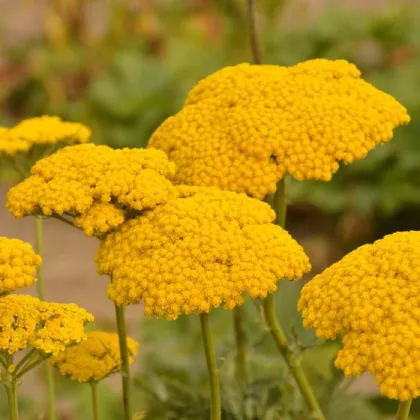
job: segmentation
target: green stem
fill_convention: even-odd
[[[115,305],[117,324],[119,339],[121,362],[121,371],[122,381],[123,395],[124,417],[125,420],[131,420],[132,418],[131,388],[130,372],[129,369],[129,357],[127,344],[127,340],[125,320],[124,307],[122,306]]]
[[[16,382],[10,382],[6,387],[7,394],[8,396],[8,400],[9,412],[10,420],[18,420],[19,417],[18,414],[17,389]]]
[[[248,0],[248,20],[250,31],[250,37],[251,47],[253,58],[255,64],[261,64],[262,61],[261,56],[261,50],[258,38],[257,28],[256,21],[255,0]]]
[[[96,382],[90,382],[92,400],[93,414],[93,419],[95,420],[99,420],[99,407],[98,396],[97,387],[98,383]]]
[[[275,223],[281,227],[285,228],[286,220],[287,203],[286,202],[286,191],[285,180],[283,177],[277,184],[277,191],[273,194],[271,204],[273,208],[276,213]]]
[[[42,358],[35,360],[31,363],[27,364],[22,368],[20,370],[17,374],[17,378],[21,378],[22,377],[28,372],[33,369],[44,361],[45,361],[45,357],[42,357]]]
[[[19,415],[18,414],[18,410],[17,387],[17,383],[16,372],[10,373],[8,371],[8,378],[7,382],[5,386],[7,392],[8,400],[9,414],[10,420],[18,420]],[[7,367],[13,365],[13,355],[6,354],[6,361]]]
[[[233,311],[233,319],[235,336],[236,346],[236,361],[235,372],[238,383],[244,388],[248,383],[247,364],[247,360],[245,346],[245,335],[243,330],[242,319],[242,307],[236,307]]]
[[[45,375],[47,384],[48,402],[48,410],[49,420],[56,420],[57,418],[56,414],[55,393],[55,385],[54,378],[51,365],[45,363]],[[43,258],[44,253],[43,246],[43,221],[42,216],[35,216],[35,252]],[[45,280],[43,266],[43,262],[37,270],[37,292],[38,296],[41,300],[45,300]]]
[[[219,379],[214,350],[213,340],[211,330],[209,318],[208,314],[202,313],[200,317],[202,333],[207,365],[209,377],[211,401],[211,420],[221,420],[221,403]]]
[[[396,415],[396,420],[406,420],[409,418],[409,414],[412,402],[412,399],[411,399],[407,401],[401,401],[399,404],[398,411]]]
[[[72,221],[66,218],[65,217],[58,214],[53,214],[52,217],[74,228],[75,226]]]
[[[43,221],[42,216],[35,216],[35,252],[43,258]],[[37,270],[37,292],[38,296],[41,300],[45,300],[45,284],[44,277],[43,262]]]
[[[37,350],[34,348],[33,348],[24,356],[16,366],[16,373],[18,376],[20,368],[21,369],[24,369],[28,361],[36,354]]]
[[[314,418],[318,420],[325,420],[324,416],[310,384],[301,366],[298,358],[289,346],[286,336],[278,322],[275,311],[274,297],[271,293],[264,301],[264,311],[267,325],[279,350],[283,356],[291,372],[294,377],[304,399],[308,406],[311,410]]]

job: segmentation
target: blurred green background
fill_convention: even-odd
[[[57,114],[67,119],[84,122],[93,129],[94,141],[117,147],[144,147],[151,134],[164,119],[179,110],[189,89],[204,76],[223,66],[250,60],[245,0],[43,0],[6,0],[7,13],[0,11],[0,123],[10,125],[23,118],[44,114]],[[372,151],[366,159],[339,170],[330,183],[287,181],[289,208],[288,228],[306,249],[317,272],[355,246],[397,230],[420,229],[420,93],[420,1],[393,1],[259,0],[258,21],[266,64],[290,65],[311,58],[345,58],[357,64],[366,79],[394,96],[408,108],[412,118],[411,125],[399,129],[391,142]],[[202,359],[198,319],[185,317],[174,323],[156,320],[142,322],[140,336],[142,343],[140,366],[142,374],[136,381],[140,407],[148,406],[148,419],[206,419],[205,367]],[[248,302],[246,307],[248,347],[254,380],[246,390],[238,388],[232,378],[232,346],[230,313],[221,309],[212,314],[220,359],[222,383],[226,397],[224,419],[305,419],[294,391],[287,385],[276,382],[284,368],[252,304]],[[378,419],[395,412],[395,404],[379,397],[369,398],[349,397],[345,392],[350,385],[332,365],[337,343],[304,351],[304,364],[317,388],[329,419]],[[283,285],[278,301],[283,325],[295,345],[302,349],[314,344],[313,335],[303,330],[295,308],[301,285]],[[88,390],[82,387],[73,387],[63,380],[59,392],[73,400],[73,419],[89,419]],[[119,419],[118,396],[104,387],[102,391],[103,419]],[[35,419],[36,402],[28,397],[23,404],[28,419]],[[412,413],[419,416],[420,408],[415,405]]]
[[[22,12],[24,17],[20,24],[31,36],[14,36],[13,31],[20,32],[9,18],[0,19],[1,60],[0,65],[0,121],[7,126],[27,116],[54,114],[83,122],[93,128],[94,141],[117,147],[143,147],[156,127],[168,116],[178,111],[188,91],[199,79],[223,66],[250,60],[245,0],[120,0],[47,0],[40,2],[33,0],[8,1],[16,10],[14,20]],[[366,78],[380,88],[390,93],[407,106],[413,119],[410,126],[398,129],[394,141],[370,153],[367,159],[340,170],[329,184],[319,182],[291,183],[288,197],[299,210],[332,215],[339,235],[346,242],[357,243],[395,229],[395,223],[404,223],[397,228],[415,228],[420,222],[412,219],[420,205],[420,119],[416,118],[420,111],[420,96],[415,88],[420,85],[420,1],[387,1],[259,0],[258,5],[258,22],[261,34],[265,62],[286,65],[315,57],[344,58],[357,64]],[[35,13],[38,17],[31,32],[25,25]]]

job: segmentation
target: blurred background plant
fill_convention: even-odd
[[[95,142],[117,147],[144,147],[150,135],[165,118],[178,111],[188,91],[199,79],[223,66],[250,60],[245,0],[5,0],[0,8],[0,123],[10,125],[23,118],[44,114],[59,115],[66,119],[80,121],[92,128]],[[318,271],[355,246],[396,230],[420,229],[420,96],[417,91],[420,81],[420,1],[361,2],[365,7],[357,7],[353,1],[339,2],[304,0],[259,0],[258,17],[266,63],[289,65],[314,57],[345,58],[357,64],[367,79],[408,106],[413,122],[400,130],[389,144],[377,148],[365,159],[339,170],[330,183],[287,181],[290,204],[288,227],[311,255],[318,255],[314,262],[314,272]],[[198,349],[201,345],[197,319],[182,318],[173,323],[151,319],[141,323],[141,374],[136,381],[139,407],[146,410],[144,419],[206,419],[205,364]],[[284,367],[273,348],[267,332],[263,332],[257,310],[249,302],[246,307],[247,325],[247,343],[252,381],[242,389],[234,384],[230,315],[221,310],[213,316],[224,394],[224,419],[305,419],[299,399],[288,377],[282,384],[277,381]],[[303,349],[303,362],[317,388],[328,419],[378,419],[395,412],[397,404],[379,397],[363,397],[345,392],[350,385],[331,364],[338,345],[318,346],[312,335],[302,329],[295,307],[300,284],[285,284],[277,298],[284,326],[296,346]],[[65,419],[89,419],[88,403],[89,391],[60,380],[60,396],[77,401],[75,417],[61,417]],[[104,387],[101,395],[103,420],[118,418],[118,396]],[[36,419],[36,398],[26,397],[22,405],[23,418]],[[7,182],[13,176],[7,168],[1,167],[0,180]],[[420,409],[415,401],[411,416],[420,418]],[[16,10],[14,18],[1,11],[9,7]],[[0,395],[0,417],[5,418],[3,400]],[[31,36],[16,36],[20,32],[28,32]]]

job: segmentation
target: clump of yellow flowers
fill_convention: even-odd
[[[29,215],[58,216],[64,215],[72,217],[75,225],[82,228],[88,235],[101,236],[125,222],[126,215],[152,208],[169,200],[175,193],[173,185],[167,178],[174,174],[175,168],[174,164],[169,162],[164,152],[152,149],[127,149],[115,150],[107,146],[98,146],[91,144],[66,147],[46,158],[39,161],[32,167],[29,177],[8,191],[7,209],[17,218]]]
[[[9,293],[18,289],[28,287],[36,282],[35,274],[36,270],[41,264],[41,257],[34,252],[31,245],[18,239],[12,239],[5,237],[0,237],[0,296]]]
[[[27,295],[8,295],[0,298],[0,349],[12,354],[30,347],[38,350],[45,355],[56,355],[61,352],[68,346],[79,343],[86,338],[84,327],[85,323],[93,320],[93,316],[85,310],[72,303],[68,304],[56,303],[42,301],[35,297]]]
[[[0,155],[3,154],[11,156],[21,153],[28,153],[33,146],[43,146],[54,145],[58,143],[70,144],[85,143],[89,140],[91,133],[90,129],[83,124],[71,122],[66,122],[55,116],[42,116],[40,117],[32,118],[22,121],[12,128],[0,127]]]
[[[108,297],[119,305],[127,305],[144,301],[146,315],[175,319],[182,313],[206,313],[223,304],[228,310],[243,303],[243,293],[247,292],[254,298],[263,298],[276,290],[278,279],[300,279],[305,272],[310,270],[309,260],[301,246],[282,228],[271,223],[275,217],[275,213],[267,204],[240,194],[208,188],[182,188],[179,197],[144,213],[122,225],[117,231],[110,234],[103,241],[96,257],[99,273],[111,275],[108,291]]]
[[[87,332],[87,339],[79,344],[68,348],[54,357],[50,359],[50,363],[59,369],[61,374],[79,382],[97,382],[121,370],[121,361],[118,334],[101,331]],[[137,352],[138,343],[130,337],[127,337],[127,345],[129,353],[129,362],[132,363]]]
[[[299,309],[302,313],[305,327],[314,328],[317,336],[332,339],[342,334],[343,348],[339,353],[335,363],[347,375],[358,375],[368,371],[374,375],[383,394],[390,398],[404,401],[420,396],[420,232],[410,231],[391,234],[372,244],[365,245],[355,250],[314,278],[304,286],[299,302]]]
[[[150,146],[164,150],[177,166],[176,182],[192,185],[213,186],[228,190],[245,193],[256,198],[262,199],[276,190],[276,182],[287,174],[299,180],[314,179],[329,181],[339,167],[339,162],[349,163],[362,158],[378,144],[386,142],[392,138],[394,127],[408,123],[410,119],[405,108],[391,96],[377,89],[362,79],[356,66],[344,60],[315,59],[303,62],[291,67],[243,64],[222,69],[202,80],[191,90],[183,108],[179,113],[167,119],[156,131],[149,142]]]
[[[31,285],[34,281],[35,269],[41,265],[41,257],[35,253],[30,245],[19,240],[0,237],[0,381],[6,389],[9,401],[10,419],[18,419],[17,391],[20,379],[27,373],[45,360],[62,352],[69,346],[76,345],[86,339],[84,327],[87,322],[93,321],[93,316],[85,310],[72,303],[68,304],[47,302],[29,295],[6,294],[20,288]],[[26,351],[22,358],[17,362],[14,358],[15,354],[22,351]]]

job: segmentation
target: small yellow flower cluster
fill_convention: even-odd
[[[400,232],[386,236],[372,244],[363,246],[355,250],[314,278],[304,286],[298,305],[303,316],[305,328],[315,328],[317,336],[325,338],[334,338],[338,334],[343,335],[343,347],[336,360],[336,366],[343,370],[346,375],[359,375],[366,371],[371,372],[375,377],[383,394],[390,398],[404,400],[420,397],[420,232]]]
[[[99,237],[116,228],[125,222],[125,211],[110,203],[103,203],[99,202],[93,204],[88,210],[73,220],[74,225],[80,228],[89,236],[97,236]]]
[[[144,301],[146,315],[175,319],[182,313],[206,313],[222,304],[228,309],[243,304],[243,293],[247,292],[254,298],[264,298],[275,291],[278,279],[300,279],[304,273],[310,269],[309,261],[301,246],[283,229],[271,223],[275,217],[273,210],[267,204],[240,194],[208,188],[188,188],[181,191],[185,198],[177,198],[144,213],[139,217],[128,221],[116,231],[108,235],[101,245],[96,258],[99,273],[111,275],[111,282],[108,288],[108,297],[119,305],[133,304]]]
[[[152,136],[149,145],[165,151],[177,167],[176,181],[184,184],[211,186],[247,194],[260,199],[275,191],[277,181],[288,174],[299,180],[314,179],[329,181],[339,167],[339,162],[349,163],[362,158],[378,144],[386,142],[392,138],[394,127],[408,123],[410,119],[405,108],[391,96],[375,88],[360,78],[360,72],[354,65],[342,60],[317,59],[307,61],[291,67],[243,64],[225,68],[199,82],[191,91],[182,110],[165,121]]]
[[[33,251],[31,245],[18,239],[12,239],[4,237],[0,237],[0,296],[9,293],[18,289],[28,287],[35,283],[36,280],[35,276],[36,270],[41,264],[41,257]]]
[[[86,337],[84,327],[85,323],[93,320],[93,316],[83,309],[74,304],[66,304],[45,302],[28,295],[7,295],[0,298],[0,349],[12,354],[31,346],[47,354],[56,355],[67,347],[82,342]]]
[[[91,135],[90,129],[82,124],[78,123],[62,121],[59,117],[53,116],[43,116],[24,120],[12,128],[8,129],[4,127],[0,128],[0,154],[4,153],[12,156],[18,153],[26,153],[35,145],[51,145],[62,142],[67,144],[86,143],[89,139]]]
[[[121,361],[118,335],[101,331],[87,332],[87,339],[78,345],[70,347],[56,356],[50,359],[50,363],[58,368],[61,374],[79,382],[99,381],[110,375],[120,371],[121,367]],[[132,363],[137,352],[138,343],[133,339],[127,336],[127,343],[129,355],[129,362]]]
[[[165,202],[175,194],[174,185],[166,178],[174,174],[175,165],[169,162],[166,156],[162,151],[151,149],[127,149],[115,150],[107,146],[100,146],[89,144],[67,147],[48,157],[37,162],[31,170],[31,175],[22,182],[9,190],[7,207],[14,216],[19,218],[27,215],[40,214],[47,216],[65,214],[76,218],[75,223],[84,229],[89,236],[98,233],[102,234],[116,227],[124,221],[124,211],[141,211]]]

